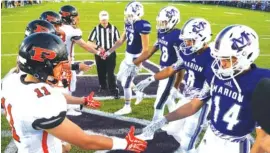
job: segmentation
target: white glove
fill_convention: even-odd
[[[138,73],[140,69],[140,67],[139,67],[134,64],[129,64],[125,72],[125,75],[128,76],[135,77]]]
[[[150,85],[148,84],[150,84],[155,81],[155,80],[154,76],[150,76],[152,77],[149,77],[142,81],[137,84],[136,87],[137,90],[142,92],[144,89],[145,88],[148,86]]]
[[[153,121],[149,124],[149,125],[144,128],[143,127],[143,131],[142,129],[143,133],[137,136],[135,136],[143,140],[149,140],[153,139],[153,138],[155,131],[156,131],[161,128],[167,123],[167,119],[164,117],[161,118]]]
[[[170,92],[170,96],[174,99],[181,98],[183,97],[179,90],[174,87],[173,87]]]

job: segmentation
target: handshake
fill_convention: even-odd
[[[98,47],[96,55],[97,54],[99,56],[104,60],[106,60],[107,57],[110,56],[110,55],[112,52],[107,51],[103,48],[102,47]]]

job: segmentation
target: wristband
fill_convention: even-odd
[[[87,97],[83,97],[84,99],[84,105],[87,105]]]
[[[76,63],[74,64],[71,65],[71,70],[79,70],[79,63]]]
[[[113,145],[111,150],[125,150],[127,147],[127,141],[124,139],[119,138],[115,137],[112,137]]]

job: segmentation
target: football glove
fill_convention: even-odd
[[[125,138],[127,142],[127,146],[125,150],[132,151],[138,153],[142,152],[146,149],[147,145],[147,142],[138,138],[134,136],[135,131],[135,127],[133,126],[131,126],[130,130],[126,137]]]
[[[155,80],[154,76],[150,76],[152,77],[149,77],[142,81],[137,84],[136,87],[137,90],[143,92],[143,90],[153,82],[155,81]]]
[[[134,64],[129,64],[125,72],[125,75],[128,76],[135,77],[138,73],[140,69],[140,67],[139,67]]]
[[[139,135],[137,135],[137,137],[143,140],[152,140],[155,132],[156,131],[161,128],[167,123],[167,119],[164,117],[161,118],[153,121],[150,124],[144,128],[143,129],[143,133]]]
[[[87,97],[84,97],[84,104],[85,106],[93,109],[97,109],[101,107],[101,102],[98,101],[93,99],[94,93],[95,92],[91,92]]]
[[[183,97],[180,92],[179,90],[174,87],[173,87],[170,92],[170,95],[173,100],[178,98],[178,99]]]

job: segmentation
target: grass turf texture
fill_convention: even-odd
[[[1,34],[2,38],[2,44],[1,49],[2,53],[1,58],[1,79],[8,72],[10,68],[14,67],[16,63],[16,55],[18,51],[18,47],[24,37],[24,33],[26,26],[31,20],[38,19],[41,13],[48,10],[53,10],[58,12],[60,7],[66,4],[70,4],[78,8],[80,16],[80,27],[83,32],[83,39],[86,41],[90,31],[99,23],[98,16],[99,11],[106,10],[110,13],[110,22],[113,24],[122,32],[124,28],[123,19],[123,11],[127,2],[118,3],[112,2],[97,2],[93,3],[85,2],[55,3],[49,2],[51,3],[44,3],[40,5],[21,7],[14,9],[2,9],[2,30]],[[269,13],[246,10],[242,9],[218,6],[205,5],[185,3],[174,3],[177,4],[184,4],[182,5],[174,5],[181,11],[181,23],[176,27],[181,28],[185,21],[192,17],[204,17],[212,23],[213,39],[214,39],[218,32],[225,27],[231,24],[244,24],[254,28],[260,37],[260,44],[261,54],[267,55],[269,56],[260,56],[255,63],[260,67],[269,68],[270,62],[270,55],[269,51],[270,45],[269,41],[270,37],[270,15]],[[152,32],[150,36],[150,42],[151,46],[155,42],[156,38],[155,20],[158,13],[161,8],[168,5],[168,3],[162,2],[153,4],[149,3],[144,5],[145,11],[144,19],[148,20],[152,26]],[[146,99],[139,105],[133,107],[133,113],[127,116],[146,119],[151,119],[153,112],[153,105],[154,99]],[[114,112],[123,106],[123,100],[111,100],[105,101],[101,111]],[[76,46],[75,49],[75,53],[86,53],[84,54],[75,55],[76,60],[85,60],[94,59],[93,55]],[[1,137],[1,151],[3,151],[9,142],[11,138]],[[117,54],[117,64],[115,73],[118,71],[119,65],[125,54]],[[8,130],[8,124],[2,114],[1,125],[3,130]],[[152,57],[151,61],[158,63],[159,59],[159,54]],[[125,45],[124,45],[116,51],[119,53],[124,53]],[[72,152],[84,152],[73,146]],[[94,67],[88,74],[96,74],[96,68]],[[233,15],[229,13],[236,13]],[[7,54],[13,54],[11,56]]]

